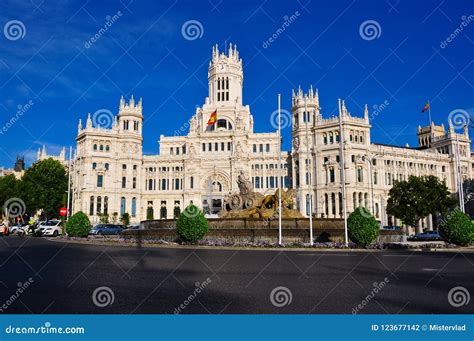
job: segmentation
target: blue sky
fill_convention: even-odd
[[[218,0],[172,1],[122,0],[86,1],[1,0],[0,6],[0,54],[0,166],[11,167],[17,155],[25,155],[28,166],[35,159],[37,149],[45,144],[49,152],[58,153],[60,147],[74,145],[78,120],[103,108],[117,112],[120,95],[143,97],[144,113],[144,154],[157,154],[159,134],[173,135],[202,104],[207,93],[207,68],[213,44],[237,43],[244,65],[244,103],[250,105],[258,132],[273,131],[269,116],[277,108],[277,94],[281,92],[283,109],[291,109],[291,90],[299,85],[306,89],[310,84],[318,88],[323,116],[328,117],[336,114],[337,98],[344,98],[352,115],[362,115],[365,102],[373,112],[382,103],[386,107],[373,117],[372,142],[416,146],[416,126],[428,123],[428,115],[419,113],[426,100],[430,100],[433,121],[446,124],[449,113],[459,108],[473,114],[474,102],[474,16],[473,1],[412,0],[368,1],[337,0],[327,1],[222,1]],[[183,23],[196,19],[203,27],[195,40],[186,39],[182,33]],[[96,42],[87,48],[86,43],[107,23],[107,16],[112,16],[120,11],[121,15]],[[264,44],[291,15],[297,16],[271,44]],[[361,33],[361,25],[369,20],[375,21],[375,35]],[[285,149],[290,150],[291,132],[288,127],[283,132]],[[20,21],[19,31],[8,31],[13,19]],[[18,106],[33,103],[22,115],[17,116]],[[18,119],[12,124],[7,124],[16,115]],[[451,42],[441,43],[451,36]],[[462,31],[454,33],[461,25]]]

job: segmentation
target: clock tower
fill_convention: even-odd
[[[212,54],[212,59],[209,65],[208,73],[209,89],[209,97],[210,105],[218,108],[221,107],[240,105],[242,104],[243,71],[242,64],[242,59],[239,58],[239,54],[236,45],[230,45],[227,55],[225,52],[219,52],[217,44],[213,49]]]

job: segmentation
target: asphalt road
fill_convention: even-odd
[[[0,312],[13,313],[175,313],[177,307],[179,313],[213,313],[360,313],[364,314],[407,313],[474,313],[474,299],[457,308],[449,304],[448,293],[452,288],[460,286],[474,295],[474,253],[392,251],[380,252],[285,251],[184,249],[108,246],[75,244],[36,238],[11,237],[0,237]],[[30,277],[29,285],[24,287]],[[20,287],[25,288],[18,294]]]

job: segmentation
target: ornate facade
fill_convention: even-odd
[[[208,72],[209,93],[202,105],[185,125],[190,127],[187,136],[159,136],[159,155],[142,155],[142,99],[137,104],[132,97],[128,103],[121,99],[118,114],[110,130],[93,126],[90,114],[84,129],[79,122],[75,163],[73,202],[73,212],[81,210],[89,214],[93,221],[97,221],[100,214],[129,213],[134,223],[147,218],[174,218],[190,203],[198,205],[210,216],[216,215],[222,208],[225,195],[238,190],[237,177],[243,172],[252,182],[256,191],[264,194],[277,188],[278,161],[280,146],[277,132],[267,133],[254,133],[253,119],[248,105],[242,103],[243,74],[242,61],[236,47],[230,48],[226,53],[220,53],[216,45],[213,50]],[[285,152],[283,157],[284,163],[281,170],[282,182],[285,188],[291,184],[287,158],[290,154]],[[208,125],[211,114],[217,110],[217,122],[213,125]]]
[[[159,136],[159,155],[142,155],[143,108],[141,99],[136,103],[133,97],[127,102],[121,97],[118,113],[110,129],[94,126],[89,113],[85,127],[79,121],[73,180],[73,213],[80,210],[87,213],[94,222],[98,221],[100,214],[129,213],[133,223],[147,219],[174,218],[190,203],[198,204],[211,218],[222,209],[224,196],[238,190],[237,178],[241,173],[251,180],[254,190],[263,194],[274,192],[278,185],[278,160],[281,149],[277,132],[255,134],[253,119],[249,106],[242,102],[243,76],[242,61],[236,47],[232,47],[223,54],[214,46],[208,72],[208,96],[189,121],[183,125],[190,128],[186,136]],[[407,179],[409,175],[424,175],[433,174],[445,180],[451,192],[457,191],[457,164],[464,179],[472,178],[472,164],[468,132],[456,133],[450,124],[447,133],[443,126],[430,126],[418,129],[419,147],[415,148],[384,145],[371,142],[368,106],[360,117],[351,116],[343,100],[339,102],[339,117],[322,118],[318,91],[311,88],[305,95],[300,88],[292,97],[292,152],[282,152],[282,165],[281,172],[283,187],[297,189],[296,207],[306,216],[310,212],[319,217],[339,218],[343,214],[339,163],[342,155],[345,159],[346,205],[348,212],[361,205],[368,207],[384,225],[400,223],[385,213],[388,192],[394,181]],[[208,124],[210,117],[217,110],[217,122],[213,125]],[[420,227],[432,227],[432,219],[425,219]],[[341,133],[344,138],[344,148],[340,148]],[[459,163],[456,156],[459,149]]]
[[[367,105],[360,117],[353,116],[348,110],[343,100],[338,103],[339,112],[337,117],[323,118],[320,111],[318,92],[310,88],[306,95],[299,88],[297,93],[293,92],[292,111],[293,120],[292,131],[293,141],[292,156],[293,180],[292,185],[298,190],[297,205],[302,213],[308,214],[311,191],[312,212],[319,217],[342,218],[341,157],[345,160],[346,208],[349,213],[359,206],[363,206],[370,210],[383,225],[402,225],[399,220],[387,215],[386,210],[388,193],[395,180],[407,180],[409,176],[434,175],[445,181],[451,192],[458,192],[458,172],[462,177],[462,181],[472,179],[474,166],[470,150],[470,140],[466,126],[462,133],[457,133],[450,121],[447,133],[444,126],[431,125],[423,128],[418,127],[418,138],[419,146],[415,148],[371,143],[369,113]],[[433,218],[429,217],[421,221],[414,230],[433,229]],[[341,149],[341,136],[344,142]],[[460,172],[456,171],[459,166]]]

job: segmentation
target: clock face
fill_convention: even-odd
[[[226,70],[227,69],[226,65],[222,63],[223,64],[219,64],[219,70],[222,71]]]

